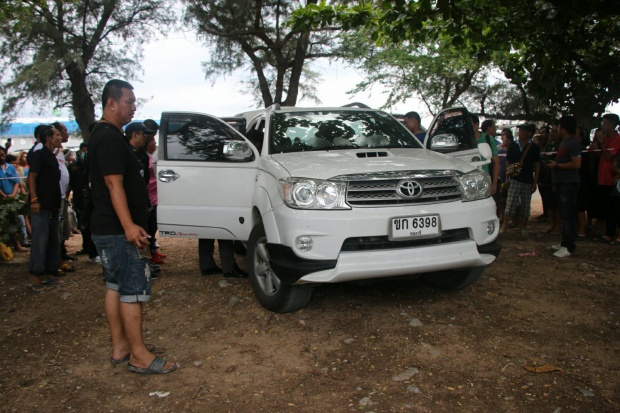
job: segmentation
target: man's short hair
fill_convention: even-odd
[[[104,87],[102,94],[102,106],[104,110],[108,99],[111,98],[117,101],[122,97],[122,89],[126,89],[133,90],[133,86],[127,82],[122,80],[116,79],[109,80]]]
[[[50,125],[42,124],[38,124],[34,129],[34,135],[35,139],[39,139],[39,135],[42,128]]]
[[[50,125],[44,125],[41,129],[39,135],[40,142],[44,145],[46,145],[48,138],[53,137],[54,135],[54,128]]]
[[[53,122],[52,125],[54,128],[60,131],[64,125],[61,123],[57,121],[55,122]]]
[[[410,111],[405,114],[404,118],[413,119],[418,121],[418,123],[421,123],[421,119],[419,114],[418,113],[414,111]]]
[[[17,161],[17,157],[13,154],[7,154],[6,157],[6,163],[10,164]]]
[[[495,120],[491,119],[486,119],[488,120],[483,121],[480,127],[481,131],[485,133],[489,127],[491,127],[495,125]]]
[[[574,135],[576,132],[577,127],[577,123],[575,117],[571,116],[562,116],[559,120],[559,125],[560,127],[565,129],[570,135]]]
[[[88,144],[86,142],[82,142],[81,144],[80,142],[79,149],[80,150],[84,148],[84,147],[88,147]]]
[[[617,127],[620,122],[620,118],[618,114],[610,113],[606,114],[605,113],[602,117],[603,120],[606,120],[611,122]]]

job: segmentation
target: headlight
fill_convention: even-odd
[[[490,197],[491,195],[491,180],[489,175],[485,172],[479,170],[475,170],[458,177],[462,187],[463,192],[462,201],[466,202],[478,200]]]
[[[280,187],[280,191],[282,198],[286,205],[292,208],[307,209],[351,209],[345,204],[346,183],[342,182],[335,182],[323,180],[300,178],[287,178],[278,180]]]

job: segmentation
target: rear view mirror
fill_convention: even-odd
[[[253,153],[250,147],[247,142],[243,141],[235,141],[224,141],[223,151],[223,155],[227,160],[236,161],[246,161],[251,160]]]

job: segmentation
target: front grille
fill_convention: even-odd
[[[434,174],[432,173],[424,174],[419,173],[410,177],[400,177],[397,179],[382,179],[350,180],[348,183],[346,202],[350,205],[355,207],[376,206],[409,205],[456,201],[461,199],[462,193],[460,183],[454,175],[446,174]],[[399,184],[403,179],[416,181],[421,187],[422,191],[420,196],[414,199],[402,197],[397,191]]]
[[[347,238],[344,242],[341,251],[346,252],[360,251],[381,250],[418,247],[449,243],[470,240],[469,231],[465,228],[460,229],[448,230],[442,232],[441,236],[434,238],[416,240],[394,241],[390,241],[387,236]]]

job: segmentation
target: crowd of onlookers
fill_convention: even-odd
[[[524,123],[516,126],[517,137],[512,128],[502,128],[499,135],[502,142],[496,142],[497,128],[495,121],[488,119],[480,123],[476,115],[471,116],[478,144],[488,143],[491,148],[491,163],[482,167],[491,177],[492,192],[503,232],[513,228],[524,231],[530,218],[532,192],[539,191],[544,213],[535,219],[549,223],[548,233],[562,234],[562,244],[557,247],[556,257],[570,256],[577,247],[573,241],[590,233],[609,244],[620,243],[617,230],[620,210],[620,193],[617,186],[620,175],[620,136],[618,132],[619,118],[615,113],[602,116],[601,126],[591,136],[587,129],[577,126],[574,117],[566,116],[548,126],[537,127],[533,124]],[[69,137],[65,125],[57,123],[35,127],[35,145],[27,151],[8,154],[9,145],[0,148],[0,197],[5,198],[24,198],[30,212],[17,216],[21,236],[10,247],[17,251],[30,248],[30,288],[36,292],[64,282],[59,277],[76,269],[71,263],[76,257],[68,254],[65,245],[67,239],[77,233],[82,233],[82,248],[76,253],[87,255],[90,263],[101,263],[97,250],[91,239],[88,220],[89,209],[88,146],[83,142],[75,152],[62,147]],[[165,255],[159,253],[156,239],[157,225],[157,187],[154,170],[157,159],[157,149],[154,137],[158,129],[157,123],[150,119],[143,122],[132,122],[125,129],[125,136],[140,162],[140,172],[148,188],[149,204],[150,263],[152,275],[156,277]],[[417,113],[409,112],[404,123],[419,139],[424,139]],[[212,246],[202,255],[212,257]],[[207,263],[201,267],[220,269]]]
[[[75,152],[63,147],[70,137],[64,124],[57,122],[38,125],[34,131],[35,144],[29,149],[8,154],[10,143],[0,149],[0,198],[13,198],[24,203],[26,211],[16,217],[20,230],[10,248],[17,252],[30,249],[29,265],[30,281],[28,287],[36,293],[65,282],[60,277],[77,270],[71,263],[78,259],[76,255],[87,255],[89,263],[100,264],[101,260],[91,238],[88,217],[89,211],[88,145],[83,142]],[[144,122],[135,122],[126,128],[126,138],[142,163],[141,172],[148,187],[150,211],[149,231],[151,235],[150,260],[152,278],[156,278],[165,255],[159,252],[156,239],[157,223],[156,213],[157,201],[157,190],[154,168],[157,158],[157,149],[154,138],[158,128],[157,123],[150,119]],[[68,254],[65,243],[71,236],[82,233],[82,247],[73,255]]]
[[[594,131],[592,139],[586,128],[577,125],[574,117],[565,116],[549,125],[538,128],[533,124],[522,124],[517,127],[517,138],[509,127],[500,131],[501,142],[493,149],[492,170],[487,169],[492,178],[493,191],[498,207],[502,233],[510,228],[526,229],[530,214],[531,194],[538,190],[542,200],[543,214],[535,219],[549,223],[548,233],[562,234],[563,241],[572,231],[577,239],[590,233],[603,242],[613,244],[619,243],[617,227],[620,210],[620,193],[617,186],[620,175],[620,136],[618,132],[619,118],[617,114],[605,114],[602,118],[601,126]],[[490,142],[488,137],[495,138],[496,130],[495,121],[485,119],[480,128],[478,143]],[[569,245],[559,245],[566,249],[553,254],[559,257],[569,256],[576,249],[571,240]],[[474,115],[472,121],[477,131],[478,121]]]

